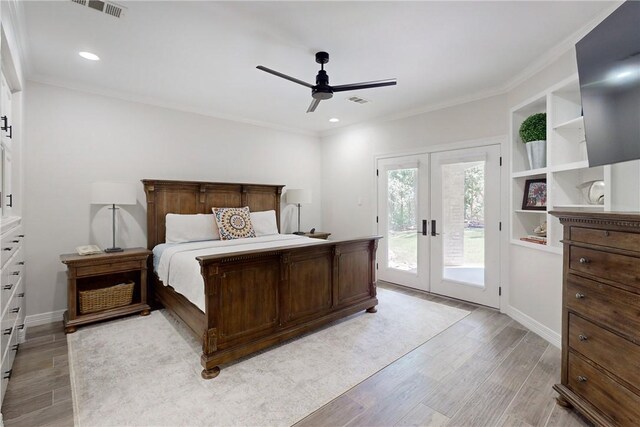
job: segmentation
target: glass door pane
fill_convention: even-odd
[[[417,228],[418,220],[417,186],[418,182],[418,167],[387,170],[388,235],[387,264],[389,268],[416,273],[418,258],[417,244],[418,240]]]
[[[484,254],[485,243],[484,222],[484,184],[485,160],[474,162],[464,162],[442,165],[442,178],[443,188],[442,195],[443,217],[442,223],[443,257],[443,278],[484,288],[485,273]]]

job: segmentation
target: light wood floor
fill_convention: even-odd
[[[297,426],[565,426],[590,426],[588,422],[573,412],[556,406],[551,386],[558,381],[560,373],[560,351],[510,318],[493,310],[379,282],[380,287],[468,310],[472,313],[437,336],[375,374],[299,422]],[[27,332],[27,342],[20,346],[13,369],[13,374],[1,409],[6,427],[44,425],[73,426],[73,413],[69,377],[66,341],[61,323],[30,328]]]

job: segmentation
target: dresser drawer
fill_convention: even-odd
[[[634,233],[606,230],[577,227],[571,227],[571,234],[570,239],[574,241],[587,243],[604,246],[635,251],[640,251],[640,233]]]
[[[0,400],[3,400],[6,390],[10,375],[14,359],[17,352],[17,340],[18,334],[16,330],[11,336],[8,342],[9,348],[7,348],[3,358],[0,371],[1,385],[1,396]]]
[[[621,283],[626,285],[640,288],[640,258],[600,251],[570,245],[569,269],[575,271],[588,274],[598,278],[602,278]]]
[[[613,374],[640,389],[640,346],[635,344],[576,315],[569,314],[569,347],[601,366]]]
[[[640,345],[640,295],[577,276],[568,273],[565,285],[563,298],[564,304],[568,309],[596,322],[603,324],[632,338]]]
[[[640,397],[625,387],[615,381],[598,369],[594,367],[577,355],[569,352],[568,369],[568,387],[595,406],[616,424],[622,426],[637,426],[640,422]]]
[[[13,230],[9,232],[2,236],[0,243],[0,266],[4,267],[6,263],[13,255],[19,247],[24,236],[21,231],[21,227],[18,227]]]

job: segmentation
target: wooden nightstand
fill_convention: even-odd
[[[332,234],[330,233],[316,231],[314,234],[308,232],[304,233],[304,236],[312,238],[323,239],[327,240],[326,239]]]
[[[68,291],[68,309],[64,314],[65,333],[74,333],[77,326],[121,316],[138,312],[142,315],[149,315],[150,307],[147,303],[147,260],[152,251],[142,248],[134,248],[114,253],[104,253],[83,256],[76,254],[65,254],[60,256],[61,261],[67,265]],[[82,314],[80,310],[80,301],[79,292],[103,289],[119,284],[133,282],[133,296],[130,304],[103,310]]]

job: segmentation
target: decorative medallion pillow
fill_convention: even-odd
[[[222,240],[228,240],[244,238],[251,238],[256,236],[251,220],[249,207],[235,208],[216,208],[212,208],[220,234]]]

